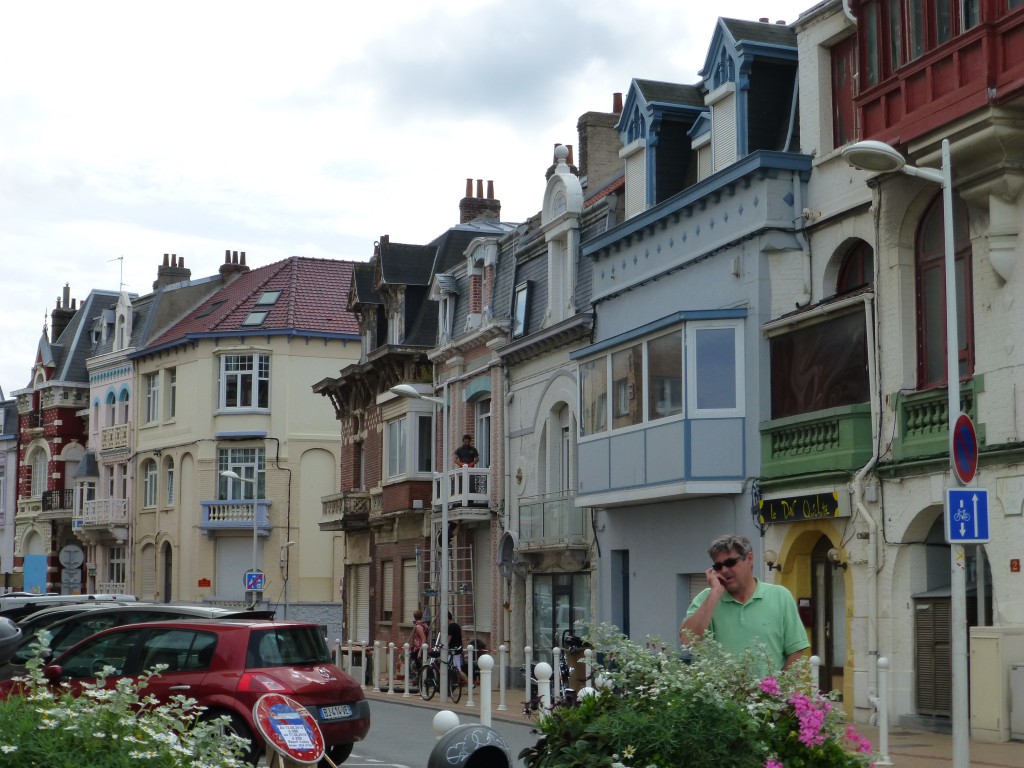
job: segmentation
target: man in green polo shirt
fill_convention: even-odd
[[[795,600],[786,587],[762,582],[753,575],[754,562],[751,544],[746,537],[732,534],[719,537],[712,541],[708,551],[714,564],[705,571],[709,586],[693,599],[680,630],[680,641],[685,647],[694,639],[702,638],[709,629],[715,640],[733,654],[741,654],[747,649],[763,644],[768,654],[769,672],[774,672],[787,667],[799,658],[809,646],[806,631],[800,620]]]

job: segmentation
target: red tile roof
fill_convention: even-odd
[[[242,273],[230,283],[215,293],[148,345],[145,352],[182,343],[191,338],[230,335],[288,335],[359,338],[358,318],[347,309],[348,293],[352,282],[353,262],[337,260],[292,257],[282,261]],[[274,305],[256,306],[257,302],[266,291],[282,291]],[[258,325],[243,325],[250,311],[268,311],[264,321]]]

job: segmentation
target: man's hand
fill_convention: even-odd
[[[719,597],[725,592],[725,583],[723,577],[713,568],[708,568],[705,572],[708,583],[709,586],[713,595]]]

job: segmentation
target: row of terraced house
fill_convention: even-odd
[[[542,658],[565,631],[607,621],[632,637],[673,641],[692,596],[704,587],[708,540],[734,530],[753,539],[759,578],[786,585],[797,598],[825,688],[838,690],[848,714],[863,722],[876,714],[879,656],[892,660],[892,712],[907,722],[943,725],[951,714],[950,665],[952,625],[950,551],[942,526],[949,471],[942,189],[926,177],[852,169],[841,151],[857,140],[887,141],[916,166],[937,168],[943,138],[951,147],[960,407],[973,418],[981,442],[976,486],[990,492],[991,542],[966,550],[973,737],[1009,739],[1009,669],[1024,658],[1024,342],[1021,220],[1024,212],[1024,11],[1019,0],[825,0],[790,23],[718,19],[697,84],[634,79],[611,107],[580,116],[576,146],[556,144],[551,167],[536,169],[539,212],[524,222],[505,222],[491,182],[467,180],[456,223],[425,244],[376,236],[368,260],[291,259],[250,269],[244,253],[228,252],[217,273],[195,280],[181,258],[166,256],[149,295],[94,290],[77,306],[66,288],[39,345],[30,380],[3,409],[4,496],[0,555],[7,586],[133,593],[157,601],[265,602],[289,617],[317,620],[343,641],[407,642],[417,607],[437,618],[440,551],[448,539],[451,611],[477,645],[510,647],[514,668],[530,644]],[[474,466],[454,467],[450,448],[470,434],[481,456]],[[247,592],[248,571],[263,572],[263,591]],[[441,531],[441,498],[448,498],[448,529]],[[403,383],[428,399],[394,395]],[[80,569],[62,550],[82,550]]]

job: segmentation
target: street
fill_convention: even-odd
[[[430,752],[437,741],[432,729],[432,721],[437,710],[408,704],[387,702],[374,699],[371,703],[372,725],[367,739],[355,745],[353,753],[343,765],[347,768],[426,768]],[[491,726],[507,741],[514,760],[513,765],[521,768],[524,764],[517,757],[522,749],[535,743],[536,737],[531,731],[531,725],[494,720]],[[461,724],[479,722],[479,711],[467,712],[463,707],[455,707]]]

